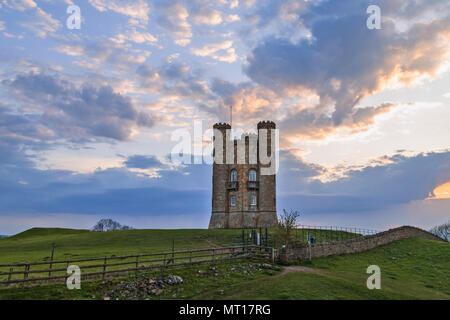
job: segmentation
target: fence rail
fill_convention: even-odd
[[[101,276],[103,280],[107,276],[113,274],[144,271],[154,269],[159,269],[164,270],[170,267],[183,266],[205,263],[215,263],[220,261],[244,259],[254,256],[257,253],[267,254],[272,249],[267,247],[252,245],[239,245],[234,246],[175,251],[121,256],[115,256],[68,260],[60,260],[44,262],[38,262],[6,264],[0,264],[0,285],[57,280],[62,279],[66,280],[70,276],[67,272],[67,268],[71,265],[77,265],[82,271],[89,270],[87,273],[82,272],[81,277],[84,279]]]
[[[379,233],[379,231],[375,230],[353,227],[322,226],[317,226],[301,224],[298,224],[294,232],[295,242],[302,243],[307,243],[309,239],[313,243],[344,241],[350,239],[369,235],[373,235]]]

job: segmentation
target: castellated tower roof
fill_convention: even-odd
[[[257,129],[275,129],[276,127],[276,126],[275,122],[269,120],[267,121],[260,121],[257,126]],[[231,125],[228,123],[222,122],[224,123],[220,122],[219,123],[215,123],[213,126],[214,129],[231,129]]]
[[[275,129],[276,127],[276,126],[275,122],[271,121],[260,121],[257,126],[258,129]]]
[[[231,129],[231,125],[227,123],[217,123],[213,125],[213,128],[216,129]]]

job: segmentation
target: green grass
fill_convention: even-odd
[[[98,257],[128,255],[168,251],[172,250],[172,240],[175,240],[175,250],[203,248],[242,242],[242,230],[222,229],[211,230],[205,229],[183,229],[171,230],[151,229],[104,232],[93,232],[85,230],[50,228],[34,228],[8,238],[0,239],[0,264],[28,262],[49,261],[53,242],[56,244],[54,259],[61,260]],[[300,230],[292,235],[293,240],[301,241],[305,236],[307,231],[318,240],[329,240],[342,239],[359,236],[341,231],[317,230]]]
[[[236,298],[243,299],[443,299],[450,300],[450,244],[446,243],[416,238],[411,238],[398,241],[363,253],[335,256],[313,259],[311,263],[305,261],[303,265],[320,270],[320,274],[292,273],[278,279],[268,279],[263,282],[255,283],[251,288],[247,288],[245,284],[236,286],[233,290]],[[367,290],[366,281],[369,276],[366,272],[367,267],[374,264],[381,268],[381,290]]]
[[[300,264],[318,270],[315,274],[298,272],[286,274],[270,275],[264,270],[246,274],[230,271],[235,264],[227,263],[217,264],[220,276],[216,277],[212,272],[205,276],[198,276],[197,270],[207,270],[207,265],[176,269],[166,272],[181,275],[186,281],[183,285],[168,288],[158,299],[401,299],[450,299],[450,244],[446,243],[416,238],[412,238],[395,242],[363,253],[317,258],[310,262],[306,261]],[[47,229],[33,229],[10,238],[0,240],[0,263],[42,260],[49,256],[52,242],[57,244],[56,259],[64,259],[71,257],[79,258],[161,251],[171,249],[171,238],[175,239],[176,248],[196,248],[237,242],[240,238],[240,230],[139,230],[97,233],[81,230]],[[83,282],[81,290],[68,291],[63,284],[42,285],[25,288],[0,289],[0,299],[94,299],[103,298],[103,293],[98,285],[99,281]],[[369,275],[365,271],[372,263],[381,267],[381,290],[367,290],[366,281]],[[238,262],[244,264],[249,262]]]
[[[75,259],[95,257],[127,255],[169,251],[172,249],[172,240],[175,240],[175,250],[190,249],[219,246],[226,244],[237,243],[241,241],[241,230],[217,230],[197,229],[161,230],[133,230],[106,232],[91,232],[87,230],[59,229],[51,229],[35,228],[5,239],[0,239],[0,264],[45,261],[49,260],[51,253],[52,243],[56,244],[54,259],[59,260]]]
[[[172,250],[172,241],[174,241],[175,250],[207,248],[242,242],[242,230],[196,230],[190,229],[168,230],[133,230],[106,232],[91,232],[86,230],[34,228],[6,239],[0,239],[0,264],[31,262],[50,262],[52,243],[56,244],[54,261],[75,260],[89,258],[95,258],[166,252]],[[7,279],[10,267],[0,267],[0,281]],[[86,262],[77,262],[77,266],[98,265],[104,261],[88,261]],[[32,271],[44,270],[49,268],[49,264],[30,267]],[[127,262],[135,262],[135,257],[121,260],[109,260],[108,263]],[[134,265],[116,266],[108,267],[108,271],[133,267]],[[85,269],[85,272],[101,272],[103,267]],[[33,277],[40,277],[47,276],[49,272],[29,274]],[[65,271],[53,271],[52,276],[65,276]],[[12,274],[11,280],[21,279],[25,276],[21,274]],[[14,272],[24,271],[23,265],[12,268]],[[53,265],[53,269],[66,268],[66,264]],[[182,259],[180,255],[175,255],[177,262],[187,261]],[[160,259],[164,256],[156,256],[147,259]]]
[[[164,272],[165,275],[174,274],[181,276],[184,280],[183,284],[175,286],[167,286],[162,295],[158,296],[154,296],[151,298],[157,300],[164,299],[207,299],[213,296],[222,297],[228,292],[227,288],[232,288],[243,283],[250,283],[256,281],[263,281],[280,271],[260,269],[262,270],[253,269],[249,272],[244,274],[241,270],[235,270],[240,266],[244,267],[255,263],[245,260],[244,261],[226,262],[219,263],[214,265],[215,271],[209,269],[213,266],[209,264],[197,265],[183,268],[173,269],[169,269]],[[86,282],[83,281],[81,290],[68,290],[64,284],[45,284],[22,288],[21,287],[5,289],[0,288],[0,300],[28,299],[35,300],[59,300],[63,299],[68,300],[77,299],[88,300],[103,299],[108,291],[112,288],[112,285],[102,287],[101,280]],[[138,276],[153,277],[157,277],[162,275],[161,271],[157,271],[142,273]],[[128,277],[112,278],[113,285],[123,280],[135,280],[134,273]],[[198,270],[202,270],[205,274],[199,274]]]

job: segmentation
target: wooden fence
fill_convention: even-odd
[[[71,275],[67,273],[67,268],[71,265],[75,265],[79,267],[82,272],[81,275],[82,279],[87,279],[95,277],[100,277],[104,280],[107,275],[136,272],[154,269],[159,269],[163,270],[170,267],[183,266],[205,263],[215,263],[221,261],[243,259],[258,256],[269,258],[272,249],[266,247],[251,245],[236,246],[187,250],[163,252],[159,253],[140,254],[123,256],[113,256],[97,258],[80,259],[25,263],[5,264],[0,264],[0,285],[5,285],[34,282],[44,282],[58,280],[65,280]]]

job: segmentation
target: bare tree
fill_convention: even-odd
[[[443,224],[435,227],[430,230],[430,232],[448,242],[450,242],[450,221],[448,222]]]
[[[101,219],[92,229],[92,231],[101,232],[111,231],[122,230],[132,230],[132,228],[128,226],[124,226],[117,222],[111,219]]]
[[[287,211],[283,208],[283,213],[279,215],[278,223],[276,227],[274,232],[275,238],[286,246],[289,244],[293,235],[293,231],[295,230],[298,217],[299,219],[300,214],[298,211],[294,210]]]

